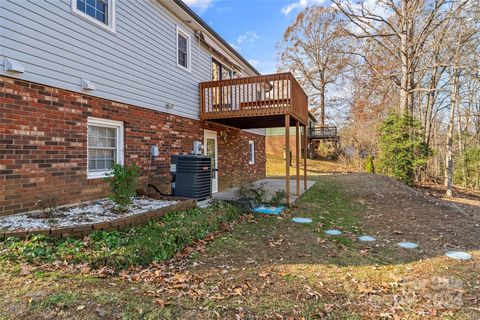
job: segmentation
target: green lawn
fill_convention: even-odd
[[[364,223],[365,216],[376,211],[376,203],[361,199],[348,181],[348,176],[320,176],[315,186],[302,196],[296,207],[279,216],[241,216],[229,206],[221,205],[212,209],[177,213],[162,221],[121,233],[98,234],[87,241],[73,242],[51,241],[44,239],[32,241],[40,245],[35,250],[27,249],[29,241],[12,241],[2,244],[0,264],[0,318],[13,319],[53,318],[58,319],[276,319],[286,318],[297,319],[477,319],[480,315],[480,270],[476,261],[480,255],[474,250],[474,261],[458,262],[439,255],[428,255],[419,250],[408,252],[385,240],[370,244],[356,242],[359,234],[374,234],[379,227]],[[167,263],[162,261],[171,257],[174,251],[193,243],[179,258]],[[294,224],[291,217],[310,217],[313,224]],[[340,236],[325,236],[324,231],[335,227],[344,233]],[[208,241],[195,241],[218,229],[223,229]],[[105,266],[117,271],[113,275]],[[405,232],[400,225],[394,227]],[[230,225],[235,218],[239,222]]]

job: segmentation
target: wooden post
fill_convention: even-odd
[[[285,143],[286,163],[285,161],[286,167],[286,205],[290,207],[290,115],[288,114],[286,115],[285,116]]]
[[[308,144],[307,137],[307,126],[304,126],[303,141],[304,139],[304,190],[307,190],[307,142]]]
[[[297,196],[300,196],[300,147],[301,143],[300,136],[299,122],[297,119],[296,124],[296,192]]]

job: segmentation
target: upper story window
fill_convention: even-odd
[[[114,18],[115,12],[115,0],[71,0],[72,8],[72,12],[84,19],[101,27],[113,32],[115,31],[115,24]]]
[[[87,152],[88,164],[88,178],[97,178],[104,177],[111,172],[115,163],[123,164],[123,124],[122,122],[96,118],[88,118],[88,135],[87,142],[88,148]]]
[[[191,59],[190,55],[191,55],[190,41],[190,37],[187,33],[182,30],[178,28],[177,29],[177,65],[188,70],[189,72],[191,69]]]

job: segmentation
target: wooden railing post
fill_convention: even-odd
[[[286,184],[286,205],[290,207],[290,115],[286,113],[285,118],[285,154],[286,178],[285,176]]]
[[[300,196],[300,147],[301,143],[299,125],[300,124],[298,120],[296,120],[296,192],[297,196]]]
[[[307,135],[307,126],[304,126],[304,133],[303,137],[304,147],[304,185],[304,191],[308,190],[307,189],[307,142],[308,144]]]

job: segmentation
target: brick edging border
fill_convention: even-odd
[[[24,238],[30,235],[35,235],[42,234],[51,237],[57,238],[78,237],[82,237],[94,231],[112,231],[119,230],[133,226],[144,224],[151,220],[155,220],[173,211],[182,211],[196,207],[196,201],[191,199],[184,200],[176,200],[179,202],[173,205],[137,214],[108,221],[91,224],[85,224],[72,227],[68,227],[44,229],[35,229],[16,231],[12,231],[0,232],[0,242],[10,237]]]

